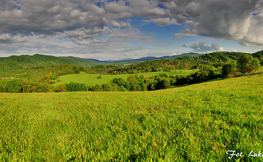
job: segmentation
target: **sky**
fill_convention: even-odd
[[[84,58],[91,58],[101,60],[115,60],[153,56],[157,57],[177,55],[190,52],[199,53],[208,53],[218,51],[231,51],[252,53],[262,50],[263,44],[263,0],[0,0],[0,57],[7,57],[13,55],[26,55],[41,54],[57,56],[72,56]]]

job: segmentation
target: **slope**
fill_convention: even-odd
[[[228,161],[229,155],[225,154],[229,150],[236,150],[243,153],[242,161],[257,161],[260,157],[247,157],[251,151],[257,152],[263,149],[262,135],[263,123],[262,119],[263,111],[263,74],[197,84],[173,89],[150,92],[108,92],[58,93],[0,94],[0,114],[1,132],[0,149],[1,154],[0,160],[5,161],[130,161],[208,161]],[[233,161],[240,160],[240,157],[233,157]]]

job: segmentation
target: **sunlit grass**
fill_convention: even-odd
[[[0,94],[0,161],[68,161],[72,160],[79,161],[184,161],[227,161],[226,151],[231,149],[239,151],[246,155],[253,149],[255,153],[263,149],[262,139],[263,135],[263,74],[209,82],[165,90],[146,92],[96,92],[50,93]],[[243,161],[257,161],[261,158],[254,158],[245,156]]]

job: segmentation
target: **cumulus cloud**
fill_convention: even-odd
[[[145,18],[154,19],[158,18],[167,17],[169,15],[169,11],[162,8],[158,7],[159,4],[157,0],[127,0],[130,6],[130,12],[134,15],[139,16]]]
[[[206,43],[206,41],[202,40],[197,44],[197,43],[192,44],[189,48],[191,48],[196,52],[203,52],[218,51],[222,51],[223,49],[219,44],[213,43],[210,45],[205,45]]]
[[[177,17],[181,17],[181,20],[186,22],[190,19],[194,24],[188,24],[185,30],[175,34],[172,38],[181,38],[185,36],[189,36],[198,35],[224,39],[232,40],[236,41],[242,45],[250,45],[263,46],[263,41],[262,34],[259,32],[262,31],[262,25],[263,21],[262,14],[253,14],[256,13],[260,13],[263,9],[263,1],[259,0],[212,0],[201,0],[197,1],[189,0],[158,0],[165,5],[173,16]]]
[[[9,34],[1,34],[0,37],[0,43],[6,44],[17,43],[25,42],[26,40],[26,39],[20,36],[14,35],[16,36],[13,36]]]
[[[176,19],[170,18],[160,18],[156,19],[151,19],[151,21],[157,25],[162,26],[174,25],[178,25],[178,23]]]
[[[180,38],[192,36],[196,36],[196,31],[197,30],[193,29],[187,28],[189,29],[184,30],[179,33],[174,34],[172,38],[180,39]]]
[[[142,35],[141,31],[137,29],[133,28],[129,28],[127,29],[120,30],[116,29],[112,29],[109,34],[108,37],[113,39],[117,41],[126,42],[153,42],[158,41],[153,39],[153,35]]]
[[[106,24],[109,26],[116,27],[131,27],[130,23],[127,23],[122,21],[118,22],[113,20],[108,20],[105,18],[103,18],[103,20],[105,23]]]

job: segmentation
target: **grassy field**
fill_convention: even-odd
[[[112,79],[117,78],[122,78],[126,80],[131,74],[112,75],[101,75],[102,77],[101,79],[97,79],[97,77],[101,74],[89,74],[82,72],[79,73],[81,74],[72,74],[68,75],[60,76],[60,79],[62,83],[71,83],[69,82],[83,83],[87,84],[89,86],[93,86],[97,84],[100,84],[109,83]],[[193,71],[191,70],[187,70],[185,69],[181,71],[177,69],[177,73],[173,72],[164,72],[165,73],[174,73],[177,75],[187,75],[191,73]],[[138,73],[138,75],[149,76],[153,76],[159,74],[163,72],[150,72],[151,73]],[[55,85],[58,84],[57,82]]]
[[[228,161],[227,150],[234,150],[246,156],[230,159],[229,161],[241,160],[248,161],[261,161],[261,157],[248,157],[250,151],[257,153],[263,149],[263,75],[261,74],[198,84],[171,89],[148,92],[96,92],[52,93],[0,94],[0,161],[130,161]]]

